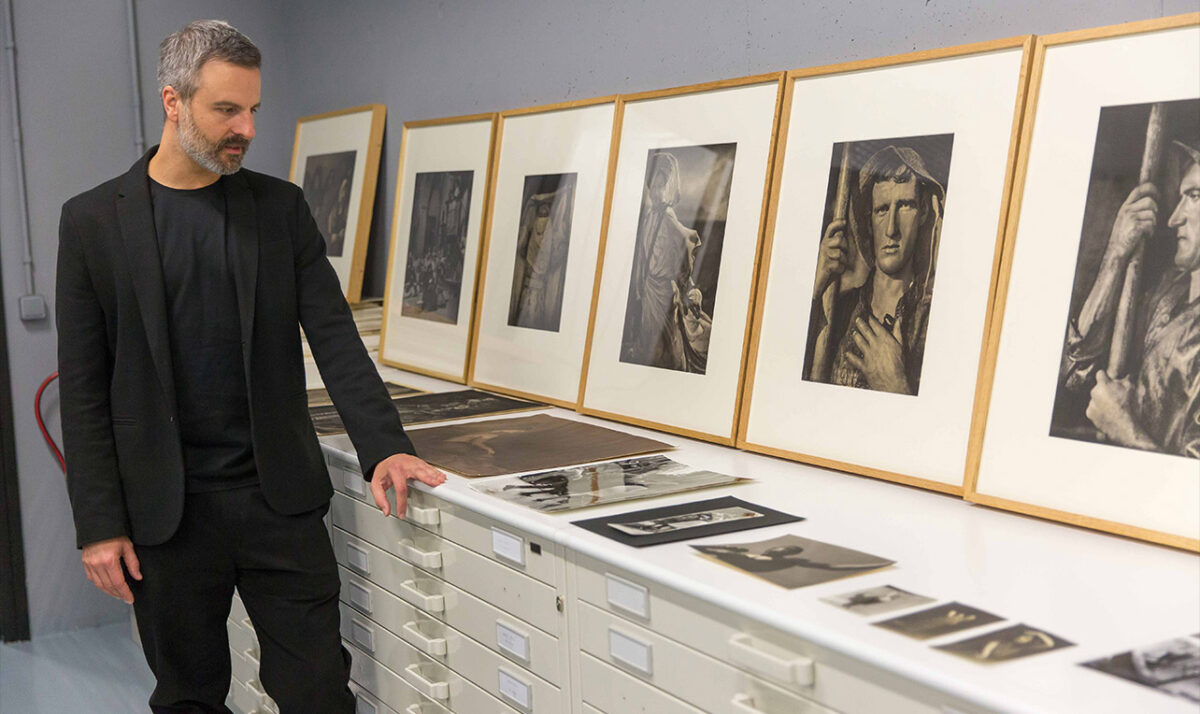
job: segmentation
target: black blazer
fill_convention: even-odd
[[[185,491],[184,468],[169,344],[164,284],[146,168],[155,146],[123,175],[69,200],[62,210],[56,291],[61,415],[69,491],[79,546],[126,534],[139,545],[160,544],[171,537],[181,519]],[[376,463],[395,453],[415,453],[357,331],[334,271],[325,256],[325,244],[299,188],[288,182],[244,169],[226,179],[227,235],[235,256],[233,268],[241,326],[255,461],[265,499],[282,514],[303,513],[327,503],[333,491],[307,409],[306,383],[299,327],[303,327],[329,393],[347,428],[368,479]]]

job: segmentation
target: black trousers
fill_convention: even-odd
[[[260,682],[284,714],[353,714],[356,702],[348,687],[350,656],[340,642],[338,599],[340,585],[334,554],[322,519],[329,506],[291,517],[274,512],[256,486],[222,491],[187,494],[181,527],[169,541],[159,546],[135,546],[144,580],[128,578],[135,601],[134,608],[145,656],[158,682],[148,703],[155,714],[229,714],[224,702],[230,686],[231,666],[226,624],[235,587],[241,596],[260,642]]]

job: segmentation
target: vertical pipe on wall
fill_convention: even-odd
[[[140,157],[145,151],[145,141],[142,110],[142,92],[140,82],[140,76],[139,57],[137,39],[136,0],[127,0],[127,18],[131,63],[131,74],[133,86],[133,103],[136,156]]]
[[[6,28],[5,46],[10,77],[9,89],[10,93],[9,102],[12,114],[14,147],[18,198],[21,209],[21,227],[24,247],[23,260],[25,283],[25,295],[34,295],[34,265],[29,223],[29,214],[25,175],[24,156],[20,114],[16,59],[16,48],[12,0],[4,0]]]

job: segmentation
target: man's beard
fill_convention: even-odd
[[[186,106],[181,109],[178,134],[180,146],[191,159],[203,168],[218,175],[228,175],[238,172],[251,141],[240,135],[229,136],[215,142],[210,141],[201,133],[191,116],[190,111]],[[227,146],[242,146],[242,153],[231,155],[223,153]]]

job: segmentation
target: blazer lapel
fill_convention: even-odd
[[[117,203],[118,222],[127,257],[130,277],[139,306],[153,363],[171,412],[176,411],[176,395],[171,361],[163,274],[153,215],[146,166],[158,147],[154,147],[126,173],[120,186]]]
[[[253,194],[244,175],[240,171],[226,178],[227,237],[230,244],[240,321],[245,365],[248,383],[250,376],[250,366],[258,267],[258,231],[257,216]]]

